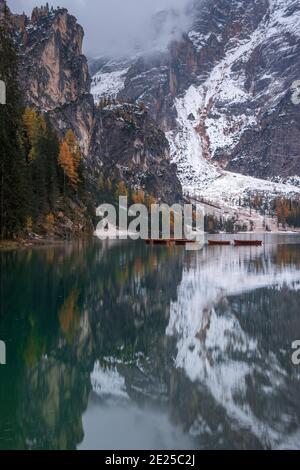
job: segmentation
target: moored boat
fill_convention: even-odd
[[[197,242],[195,240],[181,239],[148,239],[146,240],[145,240],[147,245],[160,245],[165,246],[176,245],[185,246],[186,244],[195,243]]]
[[[196,240],[192,240],[184,239],[180,240],[180,239],[175,240],[177,239],[173,240],[173,243],[174,241],[176,245],[183,245],[183,246],[187,244],[196,243]]]
[[[231,244],[231,242],[229,241],[213,240],[208,240],[208,244],[212,246],[230,246]]]
[[[169,243],[169,241],[168,240],[158,239],[147,239],[146,242],[147,245],[168,245]]]
[[[258,240],[234,240],[235,247],[236,246],[262,246],[262,241]]]

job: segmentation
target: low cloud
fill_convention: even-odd
[[[188,27],[190,21],[187,7],[192,0],[57,0],[53,0],[48,3],[55,6],[64,6],[77,17],[79,22],[85,28],[85,50],[86,54],[93,57],[103,55],[122,55],[133,52],[138,48],[145,50],[153,49],[153,47],[165,47],[173,39],[181,35]],[[8,0],[9,7],[15,12],[25,11],[29,15],[34,6],[37,6],[37,0]]]

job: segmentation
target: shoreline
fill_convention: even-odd
[[[85,241],[95,239],[93,238],[99,239],[95,232],[94,235],[77,239],[65,240],[45,238],[37,239],[4,240],[0,241],[0,252],[14,251],[25,250],[34,248],[49,247],[56,247],[61,246],[65,244],[71,244],[75,242]],[[233,234],[229,233],[222,232],[213,234],[205,233],[205,237],[214,237],[221,236],[219,237],[229,236],[254,235],[252,236],[277,235],[300,235],[300,229],[298,230],[281,230],[270,232],[255,231],[249,232],[238,232]],[[114,241],[118,241],[121,239],[118,238]]]
[[[80,239],[62,240],[64,239],[59,240],[55,240],[46,238],[31,240],[27,239],[21,240],[4,240],[0,241],[0,252],[26,250],[26,249],[56,246],[61,246],[67,243],[69,244],[78,241],[88,240],[93,238],[92,236],[90,237],[85,237]]]

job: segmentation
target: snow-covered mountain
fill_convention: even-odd
[[[266,191],[274,192],[275,186],[260,180],[276,179],[284,182],[288,181],[297,182],[300,175],[300,102],[298,91],[300,76],[300,4],[298,0],[193,0],[190,7],[191,15],[191,25],[181,39],[173,41],[168,47],[121,60],[93,60],[91,69],[94,73],[92,91],[96,100],[108,95],[126,100],[143,101],[149,109],[152,117],[165,132],[170,143],[173,161],[178,164],[178,175],[184,187],[206,193],[213,186],[217,195],[219,182],[230,196],[233,177],[228,171],[235,173],[234,177],[243,193],[248,186],[244,174],[260,179],[249,179],[250,187],[263,186]],[[300,191],[293,186],[277,186],[275,191],[281,192]]]
[[[50,9],[48,5],[34,9],[31,16],[12,14],[8,9],[7,18],[14,35],[19,57],[19,76],[25,104],[38,109],[47,116],[61,139],[70,128],[74,132],[81,146],[83,161],[92,189],[111,193],[121,182],[134,191],[142,191],[146,196],[150,195],[158,200],[171,204],[182,201],[182,188],[176,173],[176,167],[171,161],[169,144],[164,133],[157,125],[151,117],[145,106],[138,103],[116,102],[110,99],[97,105],[97,101],[102,97],[116,97],[119,90],[125,85],[126,72],[133,60],[127,64],[119,59],[119,65],[104,59],[94,60],[94,66],[102,68],[100,81],[96,73],[93,79],[95,101],[90,93],[91,81],[87,59],[82,52],[82,46],[84,31],[75,18],[64,8]]]

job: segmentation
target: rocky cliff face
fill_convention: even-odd
[[[28,102],[49,111],[75,101],[85,94],[89,94],[90,88],[90,80],[86,58],[82,53],[82,45],[84,34],[82,27],[78,25],[76,20],[73,16],[69,15],[67,10],[61,9],[51,11],[46,7],[34,9],[30,20],[24,16],[17,17],[16,21],[19,26],[19,38],[21,61],[21,82],[24,86],[25,95]]]
[[[209,183],[223,175],[223,169],[263,178],[278,177],[284,178],[300,174],[299,100],[292,100],[295,84],[300,78],[300,5],[296,0],[195,0],[191,2],[192,25],[180,41],[173,42],[167,50],[145,56],[141,54],[125,66],[117,62],[108,69],[102,64],[97,74],[97,83],[93,83],[92,91],[109,93],[106,84],[116,71],[122,78],[117,84],[117,96],[145,102],[152,116],[167,133],[171,146],[173,161],[178,164],[180,181],[187,187],[191,186],[201,190]]]
[[[171,204],[182,201],[182,189],[178,179],[176,166],[170,162],[170,150],[168,141],[163,133],[157,126],[149,114],[148,110],[141,105],[128,104],[115,102],[106,106],[98,106],[96,114],[96,122],[92,139],[91,155],[94,155],[93,165],[97,167],[108,178],[114,173],[115,178],[126,181],[129,187],[133,189],[141,189],[146,193],[155,195],[158,200]]]
[[[181,187],[177,178],[175,166],[170,163],[169,146],[164,134],[148,116],[146,112],[139,114],[137,110],[124,102],[113,109],[100,110],[95,106],[93,97],[90,93],[91,80],[86,57],[82,54],[83,30],[65,8],[51,9],[47,6],[34,9],[30,19],[24,15],[12,15],[11,19],[15,29],[15,33],[20,55],[20,80],[25,96],[26,104],[34,106],[48,114],[59,135],[63,136],[68,129],[72,129],[79,139],[87,167],[91,176],[97,175],[109,171],[120,176],[129,186],[142,187],[162,200],[174,202],[181,198]]]
[[[82,53],[82,45],[84,34],[82,27],[77,23],[76,18],[70,15],[67,10],[62,8],[50,11],[48,7],[34,8],[30,19],[24,15],[13,15],[12,19],[16,32],[16,38],[20,55],[20,81],[24,94],[26,104],[36,107],[40,110],[49,114],[52,118],[53,123],[61,135],[69,128],[74,130],[81,143],[84,156],[87,157],[90,143],[90,136],[93,123],[93,100],[90,94],[90,77],[86,58]]]
[[[5,7],[5,2],[4,0],[0,0],[0,18],[4,17],[3,16],[3,12]]]

